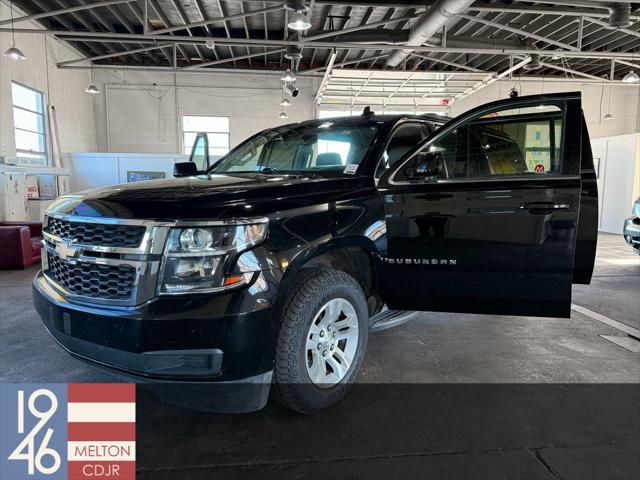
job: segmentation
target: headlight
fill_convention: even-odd
[[[218,290],[226,287],[237,286],[249,280],[253,274],[236,275],[225,277],[225,263],[230,256],[247,249],[263,241],[266,236],[267,228],[266,219],[255,223],[221,225],[217,226],[197,226],[171,229],[167,241],[159,291],[164,294],[197,293]]]
[[[632,215],[640,217],[640,202],[635,202],[634,205],[632,212]]]

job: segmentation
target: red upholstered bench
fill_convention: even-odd
[[[21,269],[26,266],[31,265],[40,261],[41,257],[42,222],[13,222],[0,222],[0,269]]]

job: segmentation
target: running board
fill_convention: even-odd
[[[401,310],[384,310],[370,318],[370,333],[381,331],[401,325],[411,320],[418,312]]]

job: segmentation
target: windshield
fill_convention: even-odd
[[[215,164],[210,171],[214,173],[239,172],[309,172],[354,173],[372,142],[380,125],[378,121],[363,122],[358,124],[328,121],[323,123],[308,125],[296,125],[279,128],[255,136],[241,144]]]

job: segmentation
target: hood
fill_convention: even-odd
[[[225,175],[215,174],[173,179],[153,180],[93,189],[59,198],[51,208],[51,213],[61,213],[91,217],[102,217],[157,220],[200,219],[263,216],[281,211],[340,200],[373,188],[373,180],[367,177],[338,177],[334,178],[303,174],[277,174],[243,173]]]

